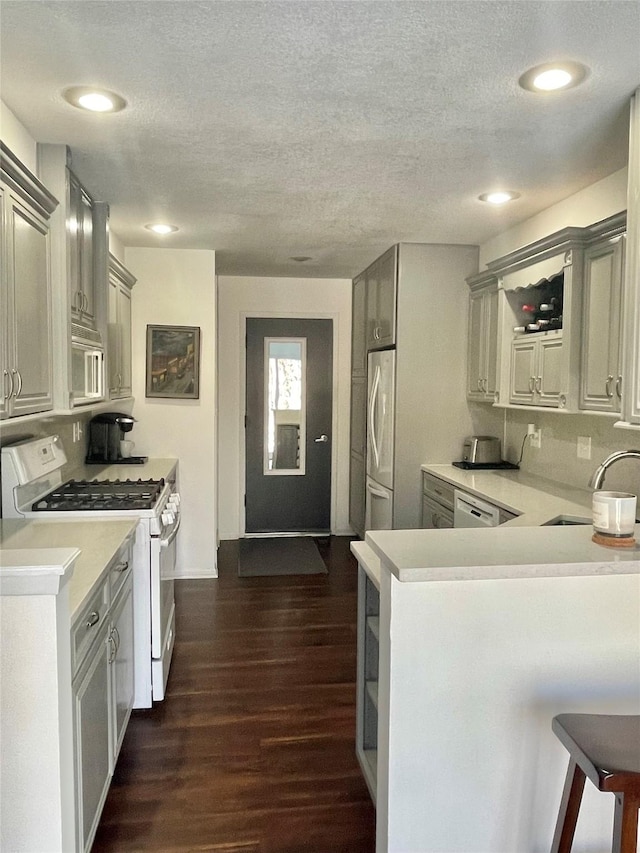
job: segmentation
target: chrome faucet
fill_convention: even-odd
[[[589,483],[589,487],[596,490],[602,487],[607,470],[616,462],[622,459],[629,458],[633,458],[640,459],[640,450],[621,450],[613,453],[609,456],[600,464],[591,477]]]

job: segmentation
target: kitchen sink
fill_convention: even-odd
[[[581,525],[591,525],[591,519],[561,515],[547,522],[543,526],[558,526]]]

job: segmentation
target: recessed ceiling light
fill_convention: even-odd
[[[161,223],[147,224],[145,228],[159,235],[166,235],[175,232],[179,230],[177,226]]]
[[[478,197],[481,201],[496,205],[501,205],[520,197],[520,194],[512,191],[495,191],[482,194]]]
[[[576,86],[585,80],[589,72],[585,66],[577,62],[569,61],[543,64],[530,69],[519,78],[519,85],[526,90],[541,93],[568,89]]]
[[[294,256],[290,257],[290,259],[296,262],[300,263],[312,260],[312,257],[308,256]]]
[[[82,109],[95,112],[116,112],[122,110],[126,105],[126,101],[120,96],[113,92],[106,90],[79,86],[67,89],[63,94],[64,99],[73,106]]]

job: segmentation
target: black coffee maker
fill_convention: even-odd
[[[113,412],[104,412],[93,417],[89,423],[89,438],[88,453],[85,463],[90,464],[105,464],[109,463],[126,464],[141,464],[147,461],[147,457],[131,456],[123,457],[120,450],[120,443],[126,434],[132,430],[135,419],[131,416],[123,413]]]

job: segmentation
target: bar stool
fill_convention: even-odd
[[[572,845],[586,777],[601,791],[615,793],[615,804],[612,853],[636,853],[638,830],[638,811],[640,807],[640,715],[560,714],[552,720],[552,729],[569,753],[570,759],[552,846],[551,853],[570,853]]]

